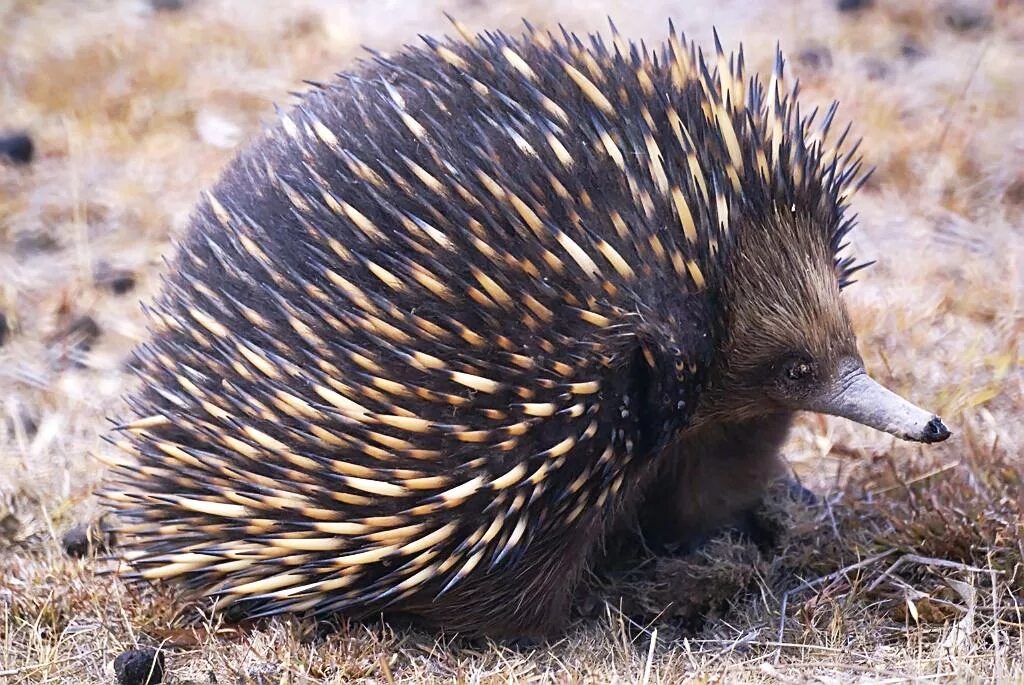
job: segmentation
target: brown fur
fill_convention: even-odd
[[[647,543],[656,548],[685,552],[690,551],[722,529],[742,523],[745,516],[760,505],[769,487],[785,475],[785,467],[778,451],[788,432],[792,417],[788,412],[744,421],[714,423],[684,434],[663,458],[661,470],[647,491],[639,516],[640,525]]]
[[[790,408],[776,394],[773,382],[778,363],[791,355],[804,355],[816,362],[816,376],[823,379],[830,377],[844,358],[860,359],[853,330],[841,294],[827,240],[813,223],[821,220],[813,215],[797,214],[776,207],[774,215],[755,220],[739,229],[735,252],[727,264],[721,297],[727,333],[717,351],[711,378],[693,423],[697,425],[726,424],[770,415]]]

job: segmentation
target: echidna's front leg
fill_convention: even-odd
[[[685,552],[693,549],[724,528],[734,528],[750,534],[756,541],[759,536],[759,527],[754,513],[761,503],[769,487],[786,474],[779,452],[786,437],[792,418],[790,414],[779,414],[747,421],[713,425],[685,435],[662,457],[663,466],[648,489],[639,512],[639,522],[646,541],[655,550]]]

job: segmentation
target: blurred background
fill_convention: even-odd
[[[554,0],[371,1],[351,0],[1,0],[0,9],[0,566],[20,591],[62,569],[58,543],[64,530],[95,512],[90,495],[103,471],[89,455],[105,448],[98,435],[121,410],[128,354],[145,333],[140,303],[155,294],[172,239],[185,228],[193,203],[240,147],[274,116],[274,105],[291,106],[305,79],[324,80],[355,65],[364,45],[386,52],[419,40],[417,34],[456,35],[442,12],[450,12],[472,30],[520,31],[522,17],[543,30],[606,31],[609,15],[626,37],[660,45],[671,17],[690,39],[709,47],[715,25],[728,51],[743,43],[749,70],[768,74],[777,41],[788,58],[788,74],[800,77],[806,109],[840,99],[839,121],[852,120],[867,163],[878,170],[853,205],[861,218],[852,247],[862,258],[879,260],[847,291],[868,368],[891,387],[947,418],[957,436],[927,454],[880,434],[821,417],[803,420],[786,451],[799,476],[821,493],[951,471],[1019,502],[1017,460],[1023,440],[1022,308],[1024,238],[1024,4],[1019,0],[586,1]]]

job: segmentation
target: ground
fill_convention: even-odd
[[[1024,295],[1024,69],[1024,4],[1017,0],[967,2],[811,0],[788,2],[486,2],[142,1],[7,0],[0,8],[0,132],[29,131],[36,158],[28,165],[0,163],[0,676],[10,683],[111,681],[113,659],[129,646],[163,645],[170,682],[755,682],[1024,680],[1021,601],[1024,596],[1023,491]],[[781,524],[776,547],[762,552],[745,541],[723,537],[692,557],[654,561],[612,580],[595,578],[571,630],[560,642],[523,649],[453,642],[377,624],[316,637],[303,625],[279,622],[244,630],[214,625],[195,632],[177,627],[171,594],[133,590],[100,571],[102,562],[68,556],[61,541],[65,531],[98,515],[91,493],[103,477],[101,434],[131,382],[125,366],[130,350],[144,335],[143,302],[156,292],[171,238],[179,234],[199,193],[245,141],[304,85],[352,65],[364,45],[390,51],[424,33],[453,33],[442,12],[450,11],[472,29],[518,30],[521,16],[542,28],[604,31],[609,14],[624,34],[656,44],[666,35],[668,17],[696,41],[710,46],[713,23],[728,47],[743,41],[749,66],[765,74],[778,40],[803,84],[804,102],[824,105],[837,97],[877,172],[854,203],[861,217],[852,250],[878,262],[847,292],[867,365],[881,381],[945,417],[955,436],[925,449],[838,420],[805,417],[785,450],[795,472],[823,500],[815,507],[781,501],[765,515]]]

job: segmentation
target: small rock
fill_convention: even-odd
[[[1024,206],[1024,171],[1016,179],[1009,184],[1004,193],[1004,201],[1008,204],[1015,206]]]
[[[17,164],[27,164],[32,161],[34,153],[34,145],[30,136],[25,133],[14,133],[0,136],[0,158],[3,158],[10,162]]]
[[[114,669],[119,685],[153,685],[161,683],[165,672],[164,657],[162,652],[153,648],[142,648],[125,651],[114,660]]]
[[[99,522],[91,524],[78,524],[66,532],[62,539],[62,545],[66,553],[71,557],[80,558],[88,556],[96,552],[103,551],[109,548],[111,544],[111,537],[103,531]]]
[[[88,315],[81,315],[71,321],[50,338],[49,344],[53,346],[54,362],[61,367],[69,363],[76,367],[84,366],[84,353],[88,352],[101,334],[101,329],[94,319]]]
[[[814,492],[807,488],[799,481],[794,478],[786,479],[784,486],[787,496],[795,502],[809,506],[816,506],[819,502],[819,498]]]
[[[6,423],[9,430],[15,433],[20,431],[27,437],[31,438],[37,433],[39,425],[38,414],[24,404],[17,402],[8,408],[8,414]]]
[[[99,336],[101,332],[100,327],[92,317],[88,315],[82,315],[75,319],[55,337],[67,343],[84,351],[88,351]]]
[[[152,8],[157,11],[164,11],[171,12],[181,10],[185,4],[185,0],[149,0],[149,3]]]
[[[4,344],[10,331],[8,321],[5,313],[0,312],[0,347]]]
[[[887,78],[890,72],[889,65],[883,60],[873,57],[868,57],[863,63],[868,80],[881,80]]]
[[[873,0],[838,0],[836,4],[837,10],[841,12],[854,12],[870,8],[874,4]]]
[[[911,38],[907,38],[902,43],[900,47],[900,55],[909,62],[915,62],[926,56],[926,51],[918,42]]]
[[[828,48],[823,46],[812,46],[805,49],[798,53],[796,58],[799,63],[808,68],[815,71],[824,71],[830,69],[832,65],[832,61],[831,54]]]
[[[88,556],[92,547],[89,527],[84,525],[77,525],[65,533],[62,539],[62,545],[66,553],[70,556],[78,558]]]
[[[962,0],[954,0],[945,4],[943,10],[943,18],[946,25],[951,29],[959,33],[966,33],[984,30],[990,27],[992,18],[978,2],[969,2]]]
[[[20,519],[13,512],[5,512],[0,518],[0,540],[8,544],[18,539],[18,536],[22,526]]]
[[[133,275],[123,271],[121,274],[111,279],[109,284],[114,293],[119,295],[124,294],[134,288],[135,284],[135,280]]]
[[[115,268],[105,263],[100,263],[97,267],[94,274],[94,282],[99,286],[110,288],[115,294],[120,295],[127,293],[134,288],[136,283],[134,273],[126,269]]]
[[[54,236],[49,232],[44,230],[31,230],[27,231],[22,231],[17,233],[14,240],[14,251],[16,256],[23,257],[39,252],[50,252],[58,248],[58,243]]]

